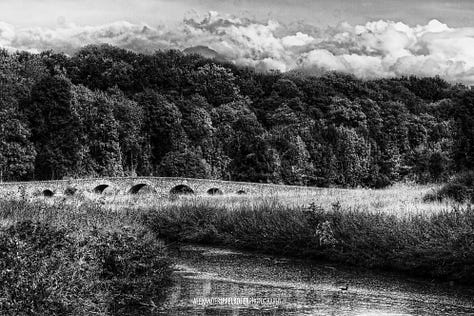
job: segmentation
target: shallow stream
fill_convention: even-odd
[[[311,262],[210,247],[184,245],[172,250],[171,254],[175,261],[174,285],[170,291],[164,306],[157,314],[162,315],[432,315],[474,315],[474,290],[461,287],[404,278],[390,274],[383,274],[329,264]]]

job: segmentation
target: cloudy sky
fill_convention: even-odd
[[[12,50],[20,49],[35,52],[47,49],[53,49],[71,54],[81,46],[93,43],[108,43],[141,52],[151,52],[156,49],[183,48],[200,45],[208,46],[229,60],[238,64],[255,67],[260,70],[277,69],[283,71],[302,69],[308,71],[335,70],[353,73],[362,78],[387,77],[410,74],[428,76],[439,75],[451,81],[474,83],[474,1],[467,0],[246,0],[0,0],[0,47]]]

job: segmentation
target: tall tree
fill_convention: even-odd
[[[124,95],[122,91],[116,87],[108,91],[109,99],[112,104],[113,112],[117,125],[120,146],[122,157],[121,159],[124,171],[129,175],[144,174],[149,174],[148,161],[150,158],[143,134],[144,123],[145,119],[144,110],[134,101],[130,100]]]
[[[80,156],[80,127],[78,115],[73,111],[71,100],[72,96],[71,89],[71,84],[68,79],[60,76],[49,76],[42,79],[32,87],[31,101],[26,111],[31,125],[32,137],[35,147],[37,153],[35,165],[35,174],[38,179],[60,179],[66,176],[73,176],[77,171],[77,166]]]
[[[24,180],[29,179],[33,175],[36,152],[33,145],[30,140],[30,132],[20,114],[13,109],[9,108],[4,108],[0,99],[0,181],[11,180]]]
[[[119,132],[119,126],[114,116],[114,105],[113,98],[103,92],[98,91],[93,92],[82,86],[74,87],[74,109],[80,119],[81,134],[81,171],[86,171],[88,175],[105,176],[119,176],[123,174],[121,155]]]
[[[471,90],[464,93],[458,98],[456,106],[454,108],[454,115],[456,130],[456,134],[453,154],[457,169],[460,170],[469,168],[470,169],[474,168],[474,91]]]
[[[182,126],[182,114],[174,103],[168,101],[166,97],[153,90],[146,90],[145,92],[138,94],[135,98],[145,114],[144,127],[144,137],[146,137],[151,151],[151,161],[152,169],[156,171],[164,156],[171,151],[183,151],[187,145],[187,141]]]

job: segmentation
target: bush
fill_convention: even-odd
[[[372,187],[376,189],[380,189],[385,188],[393,184],[392,183],[392,182],[387,175],[379,174],[376,178],[374,183]]]
[[[53,227],[47,224],[25,221],[0,231],[0,310],[6,314],[23,315],[86,315],[95,314],[104,315],[132,308],[136,310],[149,307],[151,298],[158,299],[163,298],[164,290],[169,282],[169,261],[164,255],[164,248],[146,233],[129,230],[114,233],[95,230],[80,233],[70,230]]]
[[[457,183],[460,183],[472,188],[474,188],[474,171],[469,171],[458,174],[455,178],[455,182]]]
[[[170,261],[165,255],[165,247],[155,239],[153,235],[145,231],[136,232],[130,229],[125,229],[120,232],[110,232],[104,233],[98,230],[94,230],[85,239],[80,242],[83,259],[95,263],[100,262],[97,270],[101,286],[107,288],[109,311],[113,314],[119,314],[129,311],[137,311],[143,308],[152,307],[165,297],[165,289],[170,283]],[[150,305],[152,299],[157,302]]]
[[[66,230],[55,229],[46,225],[29,222],[22,222],[7,229],[0,234],[0,297],[4,300],[0,300],[0,310],[9,313],[16,313],[20,315],[63,315],[75,312],[77,307],[82,306],[84,312],[92,312],[95,308],[88,309],[88,301],[94,300],[89,291],[92,286],[88,280],[92,278],[87,274],[92,271],[83,270],[75,263],[79,259],[74,247],[74,242]]]
[[[471,199],[472,192],[471,191],[468,187],[462,184],[456,183],[449,183],[445,185],[438,191],[437,195],[439,200],[442,200],[448,198],[452,199],[457,202],[462,203],[467,201]]]
[[[451,199],[455,201],[460,203],[469,202],[474,202],[474,170],[469,172],[462,173],[453,178],[450,182],[446,184],[435,193],[429,193],[424,197],[424,201],[428,202],[437,201],[441,201],[445,199]]]
[[[77,188],[71,187],[67,187],[64,193],[64,194],[68,196],[71,196],[76,195],[74,194],[78,191]]]
[[[428,193],[423,196],[423,202],[428,203],[428,202],[432,202],[441,201],[441,199],[440,199],[437,191],[433,191]]]

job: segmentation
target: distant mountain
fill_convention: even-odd
[[[198,45],[200,46],[197,46],[189,47],[183,50],[183,53],[188,54],[197,54],[205,58],[212,59],[214,59],[218,61],[227,61],[226,57],[213,50],[206,46]]]

